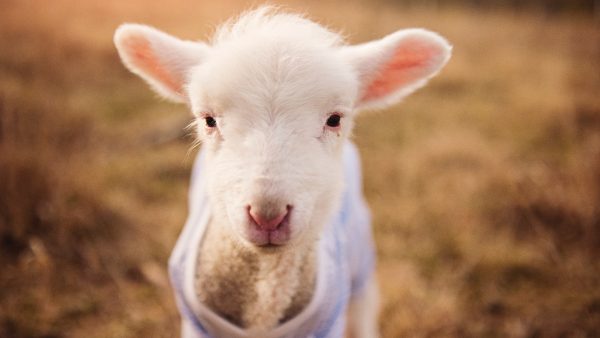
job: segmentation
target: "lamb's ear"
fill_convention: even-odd
[[[398,31],[379,40],[372,41],[364,44],[346,47],[342,51],[343,55],[354,68],[358,75],[360,83],[359,99],[355,106],[359,109],[370,108],[381,108],[393,104],[422,86],[432,77],[437,74],[450,58],[452,48],[446,40],[437,34],[426,30],[418,29],[407,29]]]
[[[184,41],[148,26],[136,24],[123,24],[115,31],[114,42],[122,61],[129,70],[143,78],[157,92],[163,96],[176,102],[186,102],[187,99],[184,86],[186,85],[187,77],[191,68],[200,63],[208,52],[209,47],[199,42]]]

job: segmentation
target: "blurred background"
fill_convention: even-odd
[[[373,211],[379,261],[377,270],[382,290],[381,329],[384,337],[600,337],[600,1],[587,0],[309,1],[276,1],[344,33],[352,44],[377,38],[401,28],[424,27],[441,33],[454,44],[454,55],[447,68],[425,88],[389,110],[360,116],[354,138],[362,153],[366,195]],[[166,261],[185,219],[188,178],[195,150],[190,150],[194,138],[183,129],[191,120],[186,108],[158,100],[142,81],[124,69],[111,42],[114,29],[122,22],[146,23],[187,39],[206,39],[218,23],[255,5],[257,1],[152,1],[0,0],[0,337],[178,337],[179,321],[166,273]]]

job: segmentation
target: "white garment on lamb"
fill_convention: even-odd
[[[374,248],[370,224],[370,215],[362,193],[360,162],[357,149],[352,143],[346,142],[344,150],[344,163],[345,187],[339,209],[324,229],[318,244],[318,265],[315,291],[309,304],[295,317],[267,332],[259,332],[242,329],[230,323],[199,302],[195,294],[194,286],[198,249],[210,217],[210,211],[205,194],[202,177],[205,156],[200,152],[193,167],[190,193],[189,216],[169,261],[169,272],[183,322],[182,331],[182,338],[259,338],[340,338],[344,336],[346,310],[350,297],[361,289],[374,270]]]

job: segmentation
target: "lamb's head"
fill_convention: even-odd
[[[327,223],[340,199],[344,181],[342,159],[343,146],[351,131],[355,115],[360,109],[385,106],[394,103],[423,85],[442,68],[449,58],[451,46],[437,34],[418,29],[402,30],[376,41],[354,46],[345,45],[340,36],[298,15],[274,13],[267,8],[261,8],[221,27],[210,44],[180,40],[147,26],[128,24],[121,26],[115,34],[115,43],[126,66],[147,81],[157,92],[170,99],[188,104],[195,117],[198,134],[206,153],[204,177],[212,213],[245,245],[268,250],[288,248],[315,241],[323,224]]]

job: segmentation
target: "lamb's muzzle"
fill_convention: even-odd
[[[259,204],[254,207],[250,205],[248,207],[249,228],[247,233],[249,241],[259,246],[278,245],[283,245],[289,240],[290,230],[289,224],[292,205],[287,205],[283,208],[279,208],[270,203],[265,204]]]

